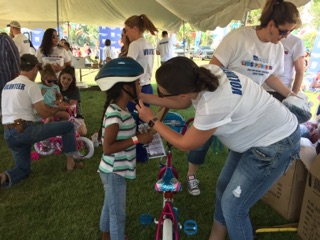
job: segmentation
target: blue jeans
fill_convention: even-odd
[[[74,127],[73,123],[68,121],[63,121],[59,122],[53,122],[45,124],[26,123],[24,132],[18,133],[15,128],[11,129],[4,128],[4,137],[13,155],[16,166],[9,170],[5,171],[9,179],[9,184],[6,185],[9,186],[18,182],[29,175],[31,170],[31,152],[33,144],[40,141],[56,136],[62,136],[63,146],[63,150],[66,155],[73,155],[76,151],[76,143]]]
[[[126,187],[127,183],[125,178],[117,174],[111,173],[106,173],[100,172],[100,177],[103,184],[105,194],[104,195],[104,202],[101,214],[100,221],[100,228],[101,232],[110,232],[110,236],[112,240],[125,240],[125,233],[126,211]]]
[[[203,145],[197,148],[190,151],[187,158],[189,162],[195,165],[200,165],[204,163],[206,154],[212,143],[214,136],[211,136]]]
[[[215,221],[227,227],[229,238],[233,240],[253,240],[253,235],[252,226],[249,217],[249,210],[268,190],[274,183],[278,179],[283,175],[294,159],[299,159],[300,141],[300,128],[298,126],[295,132],[288,137],[269,146],[265,147],[254,147],[242,153],[230,151],[222,171],[218,179],[216,194],[216,201],[214,217]]]

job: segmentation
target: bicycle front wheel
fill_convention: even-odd
[[[94,147],[92,141],[85,137],[78,137],[77,139],[76,137],[77,144],[76,142],[77,148],[77,153],[75,154],[74,155],[75,158],[80,159],[90,158],[93,156],[94,152]]]
[[[162,229],[163,231],[162,240],[173,240],[173,223],[171,219],[165,219],[163,223],[163,229]]]
[[[50,139],[47,140],[38,142],[34,144],[34,148],[35,150],[38,154],[46,156],[49,155],[53,154],[55,150],[53,147],[51,147],[53,144]]]

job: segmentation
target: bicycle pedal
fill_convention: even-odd
[[[184,223],[183,227],[184,231],[187,235],[195,235],[198,231],[198,226],[196,222],[197,221],[191,220],[186,220]]]
[[[141,214],[139,219],[140,223],[140,224],[145,225],[149,225],[153,223],[153,218],[151,214]]]

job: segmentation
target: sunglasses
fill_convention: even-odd
[[[56,83],[58,81],[54,79],[47,79],[49,80],[45,80],[49,83]]]
[[[293,30],[294,29],[290,30],[282,30],[277,26],[279,25],[275,25],[278,30],[280,36],[285,36],[290,34]]]
[[[158,97],[162,98],[167,97],[177,96],[181,94],[168,94],[160,93],[162,92],[158,89],[160,88],[157,88]]]

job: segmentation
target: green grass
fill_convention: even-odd
[[[32,162],[32,173],[28,178],[9,189],[0,190],[0,240],[87,240],[100,239],[99,219],[103,201],[103,188],[97,170],[102,152],[101,147],[96,148],[94,156],[85,162],[84,169],[69,172],[65,171],[66,160],[62,155],[42,157],[37,161]],[[187,153],[175,149],[173,163],[180,175],[179,179],[183,185],[183,191],[174,197],[174,204],[179,210],[179,218],[181,223],[188,219],[195,219],[200,227],[196,236],[188,236],[180,230],[181,239],[200,240],[208,239],[212,224],[215,196],[215,187],[217,178],[225,160],[227,151],[225,150],[216,154],[211,150],[207,156],[206,163],[200,167],[197,175],[200,180],[201,195],[197,197],[190,196],[186,190],[186,175],[188,163],[186,159]],[[162,196],[153,190],[159,168],[159,159],[152,159],[146,163],[137,165],[137,179],[133,181],[128,181],[127,204],[127,223],[126,232],[131,240],[147,240],[154,239],[156,225],[145,226],[139,225],[139,215],[145,213],[151,213],[155,218],[159,216],[162,205]],[[105,98],[105,94],[92,88],[81,91],[83,102],[83,110],[88,128],[88,137],[100,128],[100,119]],[[258,202],[252,209],[250,213],[253,225],[268,226],[290,223],[263,202]],[[3,138],[3,128],[1,124],[0,129],[0,172],[14,165],[11,154]],[[259,235],[259,240],[295,240],[299,239],[296,233],[264,233]],[[193,113],[192,109],[178,111],[187,118],[191,117]]]

